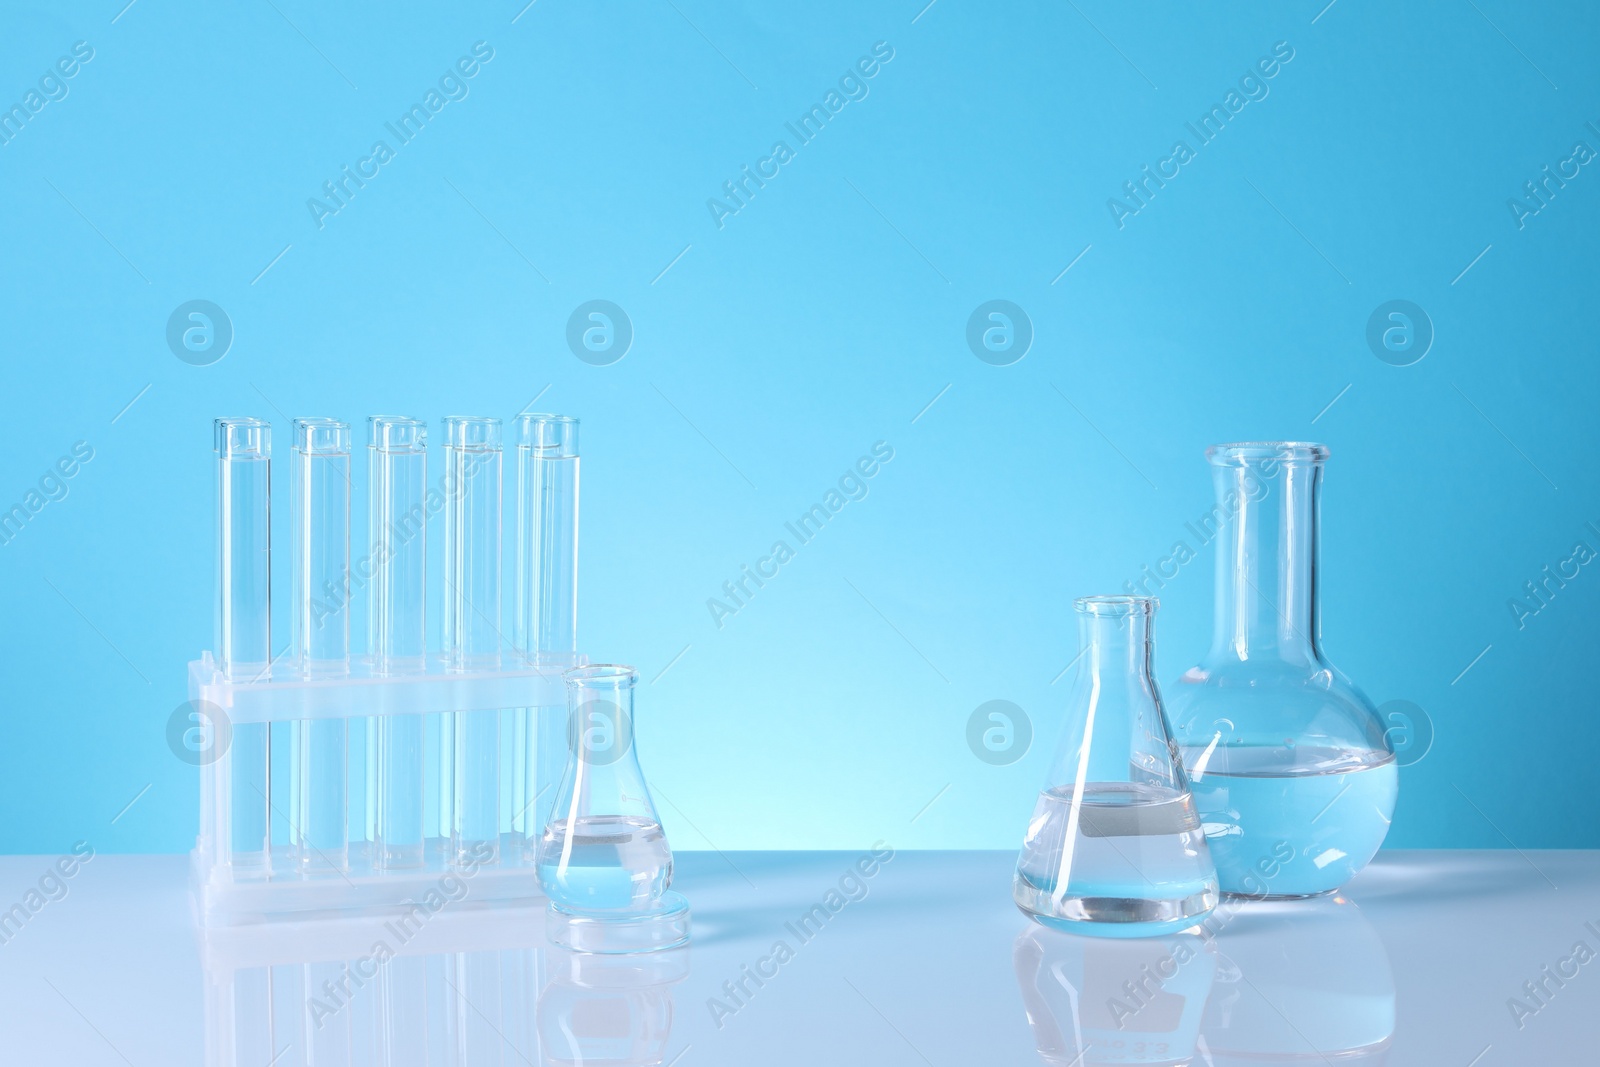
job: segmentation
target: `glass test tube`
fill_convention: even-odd
[[[517,442],[513,641],[520,657],[528,664],[569,667],[576,664],[576,586],[579,486],[578,420],[553,414],[523,414],[516,421]],[[564,718],[559,709],[543,713],[535,707],[511,712],[512,733],[502,765],[506,830],[521,837],[529,849],[536,848],[564,762]]]
[[[299,419],[294,421],[294,452],[291,472],[292,562],[292,660],[300,677],[308,679],[340,677],[349,673],[350,519],[350,431],[348,423],[330,419]],[[293,721],[291,836],[301,867],[309,869],[343,869],[347,864],[347,719],[319,718]]]
[[[271,663],[271,623],[270,482],[271,426],[252,418],[221,418],[214,422],[214,448],[217,458],[218,547],[216,644],[222,673],[229,681],[242,682],[264,679]],[[234,723],[227,764],[228,775],[219,827],[218,856],[240,873],[267,873],[270,799],[269,723]]]
[[[446,668],[453,671],[496,670],[500,665],[500,628],[502,477],[501,422],[492,418],[449,417],[445,421],[446,439],[444,565],[444,643]],[[481,862],[498,853],[499,710],[454,712],[451,852],[456,861],[471,856]]]
[[[550,656],[559,665],[568,665],[576,652],[576,587],[579,477],[578,421],[569,417],[545,414],[524,414],[517,419],[517,467],[514,640],[520,653],[531,661]]]
[[[425,669],[426,637],[426,425],[419,420],[374,415],[369,421],[371,560],[369,647],[373,672],[380,675],[419,673]],[[414,868],[424,864],[423,801],[423,716],[414,714],[376,717],[376,865],[388,869]]]

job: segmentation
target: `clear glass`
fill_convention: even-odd
[[[320,418],[295,420],[291,479],[292,573],[292,663],[299,677],[321,679],[349,674],[350,518],[350,427],[342,421]],[[307,869],[344,869],[347,865],[348,836],[347,815],[347,728],[364,728],[343,718],[295,719],[291,724],[291,839],[300,865]]]
[[[265,677],[271,664],[271,591],[270,506],[271,426],[262,420],[247,418],[218,418],[214,424],[214,449],[217,457],[218,547],[216,639],[220,669],[230,680],[247,681]],[[239,874],[265,874],[268,867],[270,788],[268,725],[264,723],[235,724],[228,754],[227,814],[221,823],[230,829],[224,858]]]
[[[1216,982],[1205,1009],[1201,1032],[1216,1067],[1274,1064],[1352,1067],[1387,1064],[1397,1020],[1396,986],[1390,958],[1382,937],[1354,902],[1337,893],[1302,902],[1224,904],[1216,914],[1232,913],[1213,941],[1218,956]]]
[[[502,447],[500,419],[452,417],[445,419],[444,639],[446,667],[452,671],[493,670],[501,666],[501,626]],[[457,862],[471,862],[485,854],[499,854],[499,765],[500,711],[451,712],[448,717],[452,756],[451,851]]]
[[[1013,963],[1025,1011],[1039,1056],[1049,1067],[1107,1067],[1111,1065],[1244,1067],[1244,1062],[1196,1056],[1197,1048],[1203,1049],[1201,1029],[1220,963],[1209,934],[1183,931],[1160,939],[1124,940],[1076,937],[1030,924],[1013,942]],[[1261,1066],[1294,1061],[1270,1060]],[[1314,1052],[1306,1062],[1318,1062]]]
[[[514,641],[519,652],[530,661],[545,655],[570,662],[577,649],[576,627],[577,597],[576,587],[579,484],[578,420],[550,414],[524,414],[516,420],[517,436]]]
[[[1268,442],[1218,445],[1207,450],[1217,497],[1211,518],[1203,524],[1218,546],[1214,640],[1204,660],[1181,677],[1172,692],[1172,721],[1225,893],[1256,898],[1296,898],[1334,891],[1370,861],[1388,832],[1398,790],[1397,762],[1375,707],[1322,653],[1318,602],[1320,495],[1327,448],[1318,444]]]
[[[689,977],[688,950],[656,952],[648,955],[610,956],[550,949],[544,952],[546,980],[537,1001],[537,1029],[542,1067],[656,1067],[667,1062],[674,1012],[673,985]]]
[[[576,951],[627,952],[674,947],[688,940],[688,906],[680,895],[670,892],[673,858],[640,766],[634,739],[634,692],[639,675],[632,667],[601,663],[565,672],[568,695],[568,759],[538,851],[537,868],[540,882],[551,902],[548,928],[553,941]]]
[[[1062,741],[1029,825],[1014,878],[1013,898],[1026,915],[1051,928],[1104,937],[1156,936],[1182,930],[1203,920],[1219,902],[1217,876],[1151,672],[1153,650],[1151,630],[1157,603],[1152,597],[1082,597],[1075,604],[1083,647]]]
[[[515,528],[513,539],[513,643],[521,660],[528,665],[571,666],[576,664],[577,555],[579,484],[578,420],[553,414],[523,414],[516,419]],[[509,816],[503,829],[534,850],[551,808],[552,796],[537,794],[539,781],[556,781],[562,768],[564,715],[532,709],[513,709],[503,721],[502,789],[507,793],[502,809]]]
[[[427,483],[426,425],[419,420],[375,415],[369,420],[370,572],[369,652],[374,673],[388,675],[419,673],[426,668],[426,599]],[[418,868],[424,863],[423,718],[422,714],[374,716],[375,752],[371,761],[376,775],[375,864],[384,869]]]

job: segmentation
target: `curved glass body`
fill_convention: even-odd
[[[1387,834],[1398,788],[1398,767],[1377,711],[1362,693],[1322,656],[1317,596],[1321,481],[1328,450],[1320,445],[1270,441],[1208,448],[1217,502],[1207,526],[1218,546],[1214,641],[1204,661],[1184,674],[1171,691],[1171,719],[1225,893],[1261,899],[1305,897],[1335,890],[1369,862]]]
[[[1089,597],[1075,602],[1084,649],[1060,747],[1030,822],[1014,878],[1013,899],[1028,916],[1052,928],[1105,937],[1154,936],[1182,930],[1202,920],[1218,903],[1218,884],[1186,778],[1171,737],[1151,671],[1151,626],[1157,602],[1149,597]]]
[[[552,902],[547,929],[553,941],[568,948],[593,952],[634,952],[674,947],[687,941],[689,917],[686,901],[671,890],[672,855],[645,780],[635,746],[633,703],[638,674],[632,667],[599,663],[565,672],[568,695],[568,762],[538,848],[537,869],[540,884]]]

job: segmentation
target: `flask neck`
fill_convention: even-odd
[[[1097,702],[1109,698],[1120,698],[1125,701],[1153,698],[1151,617],[1145,610],[1112,614],[1079,614],[1080,641],[1084,650],[1081,678],[1090,686],[1093,699]]]
[[[1322,461],[1267,459],[1213,464],[1217,555],[1214,633],[1211,654],[1212,660],[1310,662],[1321,659],[1317,589]]]

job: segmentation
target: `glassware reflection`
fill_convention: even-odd
[[[1040,1057],[1052,1067],[1094,1067],[1117,1064],[1229,1067],[1325,1063],[1381,1065],[1386,1061],[1395,1026],[1395,986],[1389,958],[1381,937],[1355,904],[1340,894],[1299,902],[1224,902],[1202,926],[1165,938],[1136,941],[1097,940],[1029,925],[1014,941],[1014,964],[1028,1022]]]
[[[688,948],[627,956],[586,954],[551,947],[546,956],[549,979],[538,999],[538,1029],[547,1067],[655,1067],[663,1062],[673,1019],[672,985],[688,977]]]
[[[1014,964],[1027,1016],[1040,1057],[1053,1067],[1093,1067],[1110,1064],[1137,1064],[1149,1067],[1175,1067],[1192,1062],[1202,1015],[1217,965],[1212,950],[1201,935],[1186,932],[1158,939],[1108,940],[1063,933],[1030,925],[1014,942]]]
[[[1214,940],[1219,954],[1216,980],[1202,1026],[1202,1038],[1214,1066],[1325,1063],[1376,1065],[1385,1063],[1396,1023],[1394,979],[1389,957],[1380,935],[1355,904],[1340,894],[1296,903],[1257,903],[1244,906]]]
[[[332,918],[204,930],[200,934],[205,981],[205,1061],[208,1067],[563,1067],[576,1064],[645,1067],[662,1064],[673,1020],[672,986],[690,972],[687,948],[636,957],[597,957],[546,947],[543,907],[452,910],[456,897],[441,894],[436,910],[420,904],[411,914]]]

